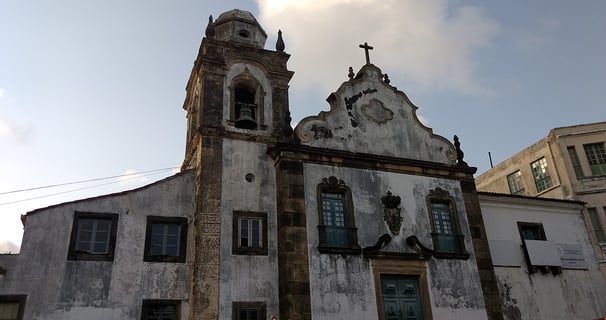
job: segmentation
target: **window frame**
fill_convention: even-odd
[[[538,193],[541,193],[548,190],[553,187],[553,181],[552,181],[546,157],[542,157],[530,163],[531,170],[535,184],[536,189]],[[535,164],[537,164],[538,171],[535,170]],[[543,171],[542,173],[539,171]]]
[[[257,310],[257,319],[261,320],[267,318],[267,310],[265,302],[232,302],[232,320],[247,320],[245,319],[241,319],[239,315],[240,311],[244,309],[245,310]]]
[[[567,150],[571,165],[573,168],[573,170],[577,179],[583,178],[585,176],[584,173],[578,154],[574,145],[570,146],[567,146]]]
[[[445,190],[438,187],[433,190],[430,190],[430,194],[426,197],[426,201],[431,227],[431,236],[434,250],[433,257],[440,259],[468,259],[470,255],[466,250],[464,240],[466,236],[462,233],[455,199]],[[454,242],[457,248],[458,249],[454,252],[440,250],[439,237],[442,234],[437,230],[433,210],[433,203],[438,204],[445,204],[449,207],[450,219],[452,225]]]
[[[148,310],[152,307],[156,307],[175,306],[176,310],[176,320],[181,319],[181,300],[173,299],[142,299],[141,316],[141,320],[149,320],[146,314]]]
[[[600,216],[598,209],[595,207],[588,207],[587,210],[588,217],[590,221],[594,234],[598,243],[606,243],[606,234],[604,228],[603,228]]]
[[[525,240],[547,241],[546,235],[543,227],[542,223],[538,222],[523,222],[517,221],[516,223],[521,240],[521,244],[524,255],[525,260],[527,265],[529,274],[535,274],[539,269],[539,267],[533,265],[531,262],[530,256],[527,248]],[[525,238],[523,230],[525,228],[529,228],[531,227],[537,229],[538,237],[540,239],[529,239]],[[546,270],[544,267],[540,270]]]
[[[146,231],[143,262],[169,262],[182,263],[186,261],[187,253],[188,231],[188,225],[189,227],[188,219],[184,217],[149,216],[147,216]],[[151,254],[152,243],[151,245],[153,227],[154,224],[163,224],[167,225],[169,224],[178,225],[180,228],[179,242],[178,244],[179,252],[178,256],[158,255]]]
[[[68,252],[68,260],[93,261],[113,261],[115,251],[117,230],[119,214],[113,213],[101,213],[93,212],[75,211],[73,219],[71,234]],[[109,220],[111,224],[109,232],[108,247],[107,253],[93,253],[77,250],[79,231],[79,222],[86,219],[99,220]]]
[[[516,195],[525,195],[525,189],[522,182],[521,176],[521,172],[520,170],[516,170],[516,171],[510,174],[506,177],[509,188],[511,194]]]
[[[606,151],[604,142],[597,142],[595,143],[584,144],[583,146],[592,175],[593,176],[601,176],[606,175]]]
[[[268,255],[268,225],[267,227],[268,214],[265,212],[235,211],[233,212],[232,235],[232,254],[237,255]],[[257,248],[249,245],[245,247],[241,246],[241,236],[240,221],[243,219],[256,219],[261,220],[259,240],[261,243],[261,247]]]
[[[353,207],[353,203],[351,189],[345,185],[344,181],[336,178],[334,175],[327,178],[323,178],[321,182],[316,189],[318,212],[318,235],[319,239],[318,248],[319,252],[324,253],[353,254],[361,254],[361,248],[358,243],[357,232]],[[347,242],[345,246],[336,246],[328,243],[326,231],[327,227],[324,223],[324,214],[323,202],[325,193],[342,194],[344,208],[343,212],[344,224],[343,228],[345,232]]]
[[[24,315],[25,308],[25,304],[27,299],[27,295],[0,295],[0,303],[17,303],[19,306],[18,314],[16,319],[18,320],[22,320]]]

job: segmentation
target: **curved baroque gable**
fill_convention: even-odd
[[[372,154],[450,164],[456,164],[456,152],[454,146],[444,137],[433,134],[432,129],[423,125],[416,116],[417,107],[412,104],[405,94],[385,82],[381,70],[372,64],[363,66],[355,77],[344,83],[326,99],[330,105],[330,112],[322,111],[318,115],[305,118],[296,127],[295,134],[300,143],[313,147],[334,149],[352,152]]]

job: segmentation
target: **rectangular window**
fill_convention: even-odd
[[[74,217],[70,242],[70,249],[68,255],[69,260],[101,260],[109,261],[113,260],[114,250],[115,245],[118,214],[79,212],[75,212]]]
[[[266,320],[266,308],[265,303],[261,302],[233,302],[232,309],[232,320]]]
[[[441,202],[431,202],[431,208],[433,217],[434,229],[437,239],[437,243],[438,247],[435,249],[441,252],[457,253],[459,250],[457,236],[454,228],[451,211],[449,203]]]
[[[596,208],[587,208],[587,210],[592,226],[598,242],[602,243],[606,243],[606,235],[602,226],[600,217],[598,212]]]
[[[510,193],[516,195],[525,195],[525,190],[522,184],[521,179],[521,173],[519,170],[507,176],[507,179],[509,187]]]
[[[325,227],[326,242],[328,246],[339,247],[348,247],[348,244],[345,209],[345,195],[341,193],[322,192],[323,224]]]
[[[545,234],[542,226],[540,223],[536,223],[518,222],[518,226],[521,237],[524,240],[546,240]]]
[[[267,255],[267,213],[251,212],[246,212],[234,211],[233,228],[233,241],[232,254],[238,254]]]
[[[141,320],[175,320],[180,319],[180,300],[143,300],[142,309],[142,313]]]
[[[539,193],[551,187],[552,185],[551,177],[550,177],[547,166],[546,160],[544,157],[532,163],[531,166],[537,190]]]
[[[576,150],[574,146],[568,146],[567,148],[570,160],[574,170],[577,179],[578,178],[582,178],[584,175],[578,156]]]
[[[0,295],[0,320],[19,320],[23,319],[23,315],[24,311],[26,296],[24,295]]]
[[[604,141],[600,143],[586,144],[584,147],[587,159],[589,163],[592,173],[592,175],[596,176],[601,175],[606,175],[606,153],[604,145]]]
[[[176,217],[148,216],[147,221],[146,239],[145,244],[144,261],[157,262],[185,262],[186,256],[187,233],[188,227],[188,218]]]

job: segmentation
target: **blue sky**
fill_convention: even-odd
[[[267,49],[273,49],[278,28],[283,30],[287,53],[292,55],[288,68],[296,72],[290,87],[290,106],[294,121],[329,108],[324,99],[346,79],[349,65],[358,70],[364,63],[364,53],[357,46],[365,41],[374,46],[370,61],[390,76],[391,84],[404,91],[416,106],[423,123],[450,140],[455,133],[460,137],[466,161],[481,173],[489,169],[488,152],[492,153],[494,165],[545,136],[551,128],[606,120],[603,103],[606,93],[606,2],[542,0],[520,2],[448,0],[418,1],[384,0],[379,2],[367,0],[149,1],[78,1],[58,0],[52,1],[2,1],[0,7],[0,240],[20,244],[22,229],[19,215],[34,209],[71,200],[130,189],[169,176],[183,161],[185,134],[184,89],[209,16],[235,8],[252,11],[268,33]],[[27,192],[5,193],[16,190],[126,174],[133,174],[121,179],[115,178]]]

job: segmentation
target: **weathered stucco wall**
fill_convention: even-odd
[[[461,229],[465,237],[465,248],[471,255],[467,260],[437,259],[433,258],[427,261],[425,265],[430,293],[431,311],[435,319],[487,319],[476,265],[459,182],[455,180],[449,180],[427,177],[348,168],[305,164],[305,201],[309,244],[310,276],[311,303],[313,319],[377,319],[378,307],[382,307],[382,302],[378,303],[376,293],[377,285],[373,279],[371,260],[359,255],[322,254],[318,252],[318,228],[319,220],[316,188],[323,178],[334,176],[344,181],[351,190],[360,247],[374,246],[380,236],[390,232],[383,218],[383,207],[380,199],[389,191],[402,198],[401,213],[403,220],[401,230],[383,250],[389,252],[415,252],[404,243],[407,236],[416,235],[425,246],[432,248],[431,229],[426,199],[429,191],[438,187],[448,191],[455,200]]]
[[[24,319],[89,319],[93,320],[118,319],[140,319],[142,299],[181,299],[182,319],[186,319],[188,304],[189,274],[187,263],[143,262],[147,215],[190,218],[193,208],[194,174],[190,171],[132,191],[72,202],[38,210],[28,215],[20,254],[8,265],[0,256],[0,265],[7,266],[7,273],[0,280],[0,294],[27,294]],[[114,261],[67,261],[73,219],[75,211],[119,214]],[[186,260],[190,261],[188,247],[188,256]]]
[[[504,310],[505,318],[510,320],[533,319],[592,319],[606,315],[606,286],[601,274],[580,212],[582,204],[542,199],[519,198],[480,194],[480,200],[487,233],[490,242],[492,255],[504,255],[496,249],[495,242],[511,241],[514,249],[519,250],[518,255],[508,255],[506,260],[515,260],[507,266],[496,262],[495,269]],[[562,268],[562,273],[555,275],[551,272],[546,274],[539,272],[529,274],[522,247],[522,242],[516,222],[526,222],[541,223],[547,240],[567,244],[576,244],[582,248],[586,269],[576,269]],[[503,259],[492,259],[498,261]]]
[[[222,179],[223,187],[222,192],[221,253],[219,319],[227,320],[232,319],[232,302],[265,302],[268,315],[278,314],[278,270],[275,179],[275,170],[273,161],[266,153],[267,145],[237,140],[226,140],[223,145],[223,175]],[[268,255],[238,255],[232,254],[233,210],[267,213]]]

